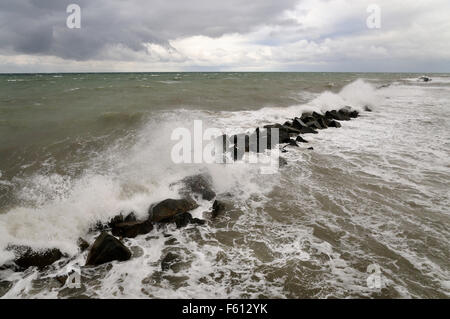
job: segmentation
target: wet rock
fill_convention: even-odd
[[[307,143],[309,142],[304,139],[299,135],[298,137],[297,135],[296,141],[302,143]]]
[[[299,147],[295,140],[291,139],[290,139],[288,143],[289,146],[298,147]]]
[[[338,122],[334,120],[327,120],[328,127],[340,128],[341,126],[342,125]]]
[[[60,250],[55,248],[51,249],[38,250],[34,250],[30,247],[26,246],[20,246],[12,245],[7,248],[7,250],[13,250],[15,255],[14,263],[20,267],[25,268],[34,267],[43,268],[52,264],[61,258],[63,255]]]
[[[317,134],[317,131],[310,127],[300,118],[295,118],[293,121],[293,127],[297,129],[300,135],[301,134],[309,134],[307,133]]]
[[[198,207],[198,205],[195,201],[188,199],[167,199],[160,202],[154,206],[149,209],[149,214],[151,222],[162,222],[169,221],[176,215],[180,213],[184,213],[194,209]]]
[[[426,76],[422,76],[418,78],[418,81],[423,82],[428,82],[433,80],[429,77],[427,76]]]
[[[325,113],[325,117],[328,119],[332,119],[340,121],[346,121],[350,120],[350,117],[344,113],[343,112],[339,112],[335,110],[331,110],[333,111],[328,111]]]
[[[77,244],[81,252],[83,252],[87,249],[89,248],[89,243],[87,241],[80,237],[79,239],[78,237]]]
[[[286,166],[288,164],[287,160],[282,157],[279,157],[279,166],[280,168]]]
[[[213,189],[212,178],[209,174],[203,173],[202,174],[198,174],[186,177],[181,180],[181,183],[184,185],[180,192],[183,195],[189,197],[193,193],[201,195],[204,200],[212,200],[216,195]]]
[[[214,218],[218,216],[219,214],[223,213],[226,209],[226,205],[222,202],[218,200],[215,200],[212,207],[212,217]]]
[[[178,214],[173,217],[173,221],[175,222],[177,228],[181,228],[187,226],[192,220],[193,219],[191,214],[189,213],[182,213]]]
[[[122,214],[122,213],[118,215],[117,215],[110,219],[107,225],[109,228],[113,228],[115,225],[116,224],[124,222],[124,218]]]
[[[110,262],[116,260],[121,261],[125,261],[130,259],[132,254],[130,250],[121,242],[113,236],[103,231],[97,238],[91,248],[86,261],[86,265],[98,265]]]
[[[120,237],[133,238],[137,236],[149,233],[153,228],[152,223],[148,220],[144,221],[132,221],[115,224],[112,230],[112,235]]]
[[[127,223],[132,222],[136,222],[137,220],[137,218],[134,212],[131,212],[131,213],[127,215],[124,219],[124,222]]]
[[[161,263],[161,267],[162,271],[166,271],[172,268],[173,268],[174,264],[181,261],[182,260],[180,256],[177,254],[170,252],[166,254],[166,256],[162,259]]]

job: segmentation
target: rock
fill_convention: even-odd
[[[131,213],[127,215],[124,219],[125,224],[126,223],[130,222],[134,222],[137,221],[137,218],[134,212],[131,212]]]
[[[430,77],[426,76],[422,76],[418,78],[418,81],[425,82],[433,81],[432,80]]]
[[[288,143],[289,146],[298,147],[299,147],[295,140],[291,139],[290,139]]]
[[[288,164],[287,160],[282,157],[279,157],[279,166],[280,168],[286,166]]]
[[[153,228],[152,223],[148,220],[144,221],[132,221],[115,224],[112,230],[112,235],[120,237],[133,238],[137,236],[149,233]]]
[[[317,134],[317,131],[310,127],[300,118],[295,118],[293,121],[293,127],[297,129],[298,130],[298,134],[306,134],[308,133]]]
[[[367,105],[365,105],[364,108],[364,110],[368,112],[372,112],[372,109]]]
[[[186,212],[187,213],[182,213],[178,214],[173,217],[173,221],[175,222],[177,228],[181,228],[187,226],[192,220],[193,219],[191,214]]]
[[[296,141],[299,142],[303,143],[307,143],[309,142],[305,140],[299,135],[298,137],[297,135]]]
[[[130,259],[132,254],[130,250],[121,242],[113,236],[103,231],[97,238],[91,248],[86,261],[86,265],[98,265],[102,264],[116,260],[121,261],[125,261]]]
[[[195,201],[188,199],[167,199],[160,202],[153,207],[150,207],[149,212],[150,220],[153,222],[163,222],[170,221],[172,217],[180,213],[184,213],[194,209],[198,207],[198,205]]]
[[[226,206],[223,202],[216,200],[215,200],[212,207],[212,217],[214,218],[218,216],[220,214],[225,211],[226,207]]]
[[[20,246],[12,245],[7,247],[7,250],[13,250],[16,257],[15,256],[14,262],[20,267],[24,268],[28,268],[33,266],[37,267],[41,269],[52,264],[61,258],[63,255],[59,249],[54,248],[50,249],[38,250],[34,250],[30,247],[26,246]]]
[[[198,218],[193,218],[191,221],[192,224],[202,225],[206,224],[206,221]]]
[[[166,271],[172,268],[172,266],[176,263],[181,261],[181,257],[174,253],[170,252],[166,254],[166,256],[162,259],[161,263],[161,267],[162,271]]]
[[[340,128],[341,126],[342,125],[338,122],[334,120],[331,120],[327,119],[328,128],[329,127]]]
[[[325,114],[325,117],[329,119],[332,119],[342,121],[346,121],[350,120],[350,117],[343,112],[339,112],[335,110],[331,111],[327,111]]]
[[[87,241],[80,237],[81,238],[78,238],[77,244],[81,252],[83,252],[87,249],[89,248],[89,243]]]
[[[185,186],[180,190],[180,194],[190,198],[191,194],[193,193],[201,195],[204,200],[212,200],[216,195],[213,189],[212,182],[212,178],[209,174],[203,173],[202,174],[198,174],[186,177],[181,180],[181,183]]]
[[[314,150],[314,148],[312,147],[310,147],[306,149],[310,150]]]
[[[117,215],[110,219],[107,225],[109,228],[113,228],[115,224],[121,223],[124,222],[124,218],[121,212],[119,215]]]

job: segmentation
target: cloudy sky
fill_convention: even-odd
[[[373,71],[450,72],[450,0],[225,0],[0,0],[0,72],[150,71]],[[73,2],[81,7],[81,29],[67,28],[67,6]],[[369,28],[366,21],[374,11],[367,12],[369,4],[376,4],[380,8],[381,28]]]

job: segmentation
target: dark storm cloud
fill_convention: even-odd
[[[68,59],[84,60],[97,57],[106,46],[119,44],[136,51],[144,49],[141,43],[146,42],[166,44],[169,39],[194,35],[219,36],[226,33],[237,32],[247,32],[260,25],[276,23],[279,16],[284,10],[293,8],[298,0],[258,1],[232,0],[227,1],[205,0],[131,0],[127,1],[117,0],[1,0],[0,5],[0,50],[13,54],[40,54],[53,55]],[[67,29],[66,24],[67,15],[66,8],[70,3],[77,3],[82,9],[81,29]]]

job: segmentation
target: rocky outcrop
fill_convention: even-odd
[[[149,220],[153,222],[171,222],[174,216],[181,213],[185,213],[190,211],[198,207],[198,205],[195,201],[188,199],[167,199],[160,202],[154,206],[149,208]]]
[[[137,236],[149,233],[153,228],[152,223],[148,220],[144,221],[131,221],[119,223],[115,224],[112,228],[112,234],[115,236],[122,237],[133,238]]]
[[[118,261],[125,261],[130,259],[132,254],[131,252],[123,243],[113,236],[103,231],[97,238],[92,246],[90,250],[86,261],[86,265],[90,265],[94,266],[106,263],[117,260]]]
[[[202,225],[206,223],[206,221],[197,218],[193,218],[191,214],[189,213],[181,213],[179,214],[178,214],[173,217],[173,221],[176,224],[177,228],[181,228],[186,226],[189,224],[193,224]]]
[[[22,268],[26,268],[33,267],[43,268],[52,264],[60,259],[63,255],[60,250],[55,248],[49,249],[38,250],[34,250],[30,247],[26,246],[21,246],[11,245],[6,249],[14,251],[15,256],[14,260],[15,264]]]

